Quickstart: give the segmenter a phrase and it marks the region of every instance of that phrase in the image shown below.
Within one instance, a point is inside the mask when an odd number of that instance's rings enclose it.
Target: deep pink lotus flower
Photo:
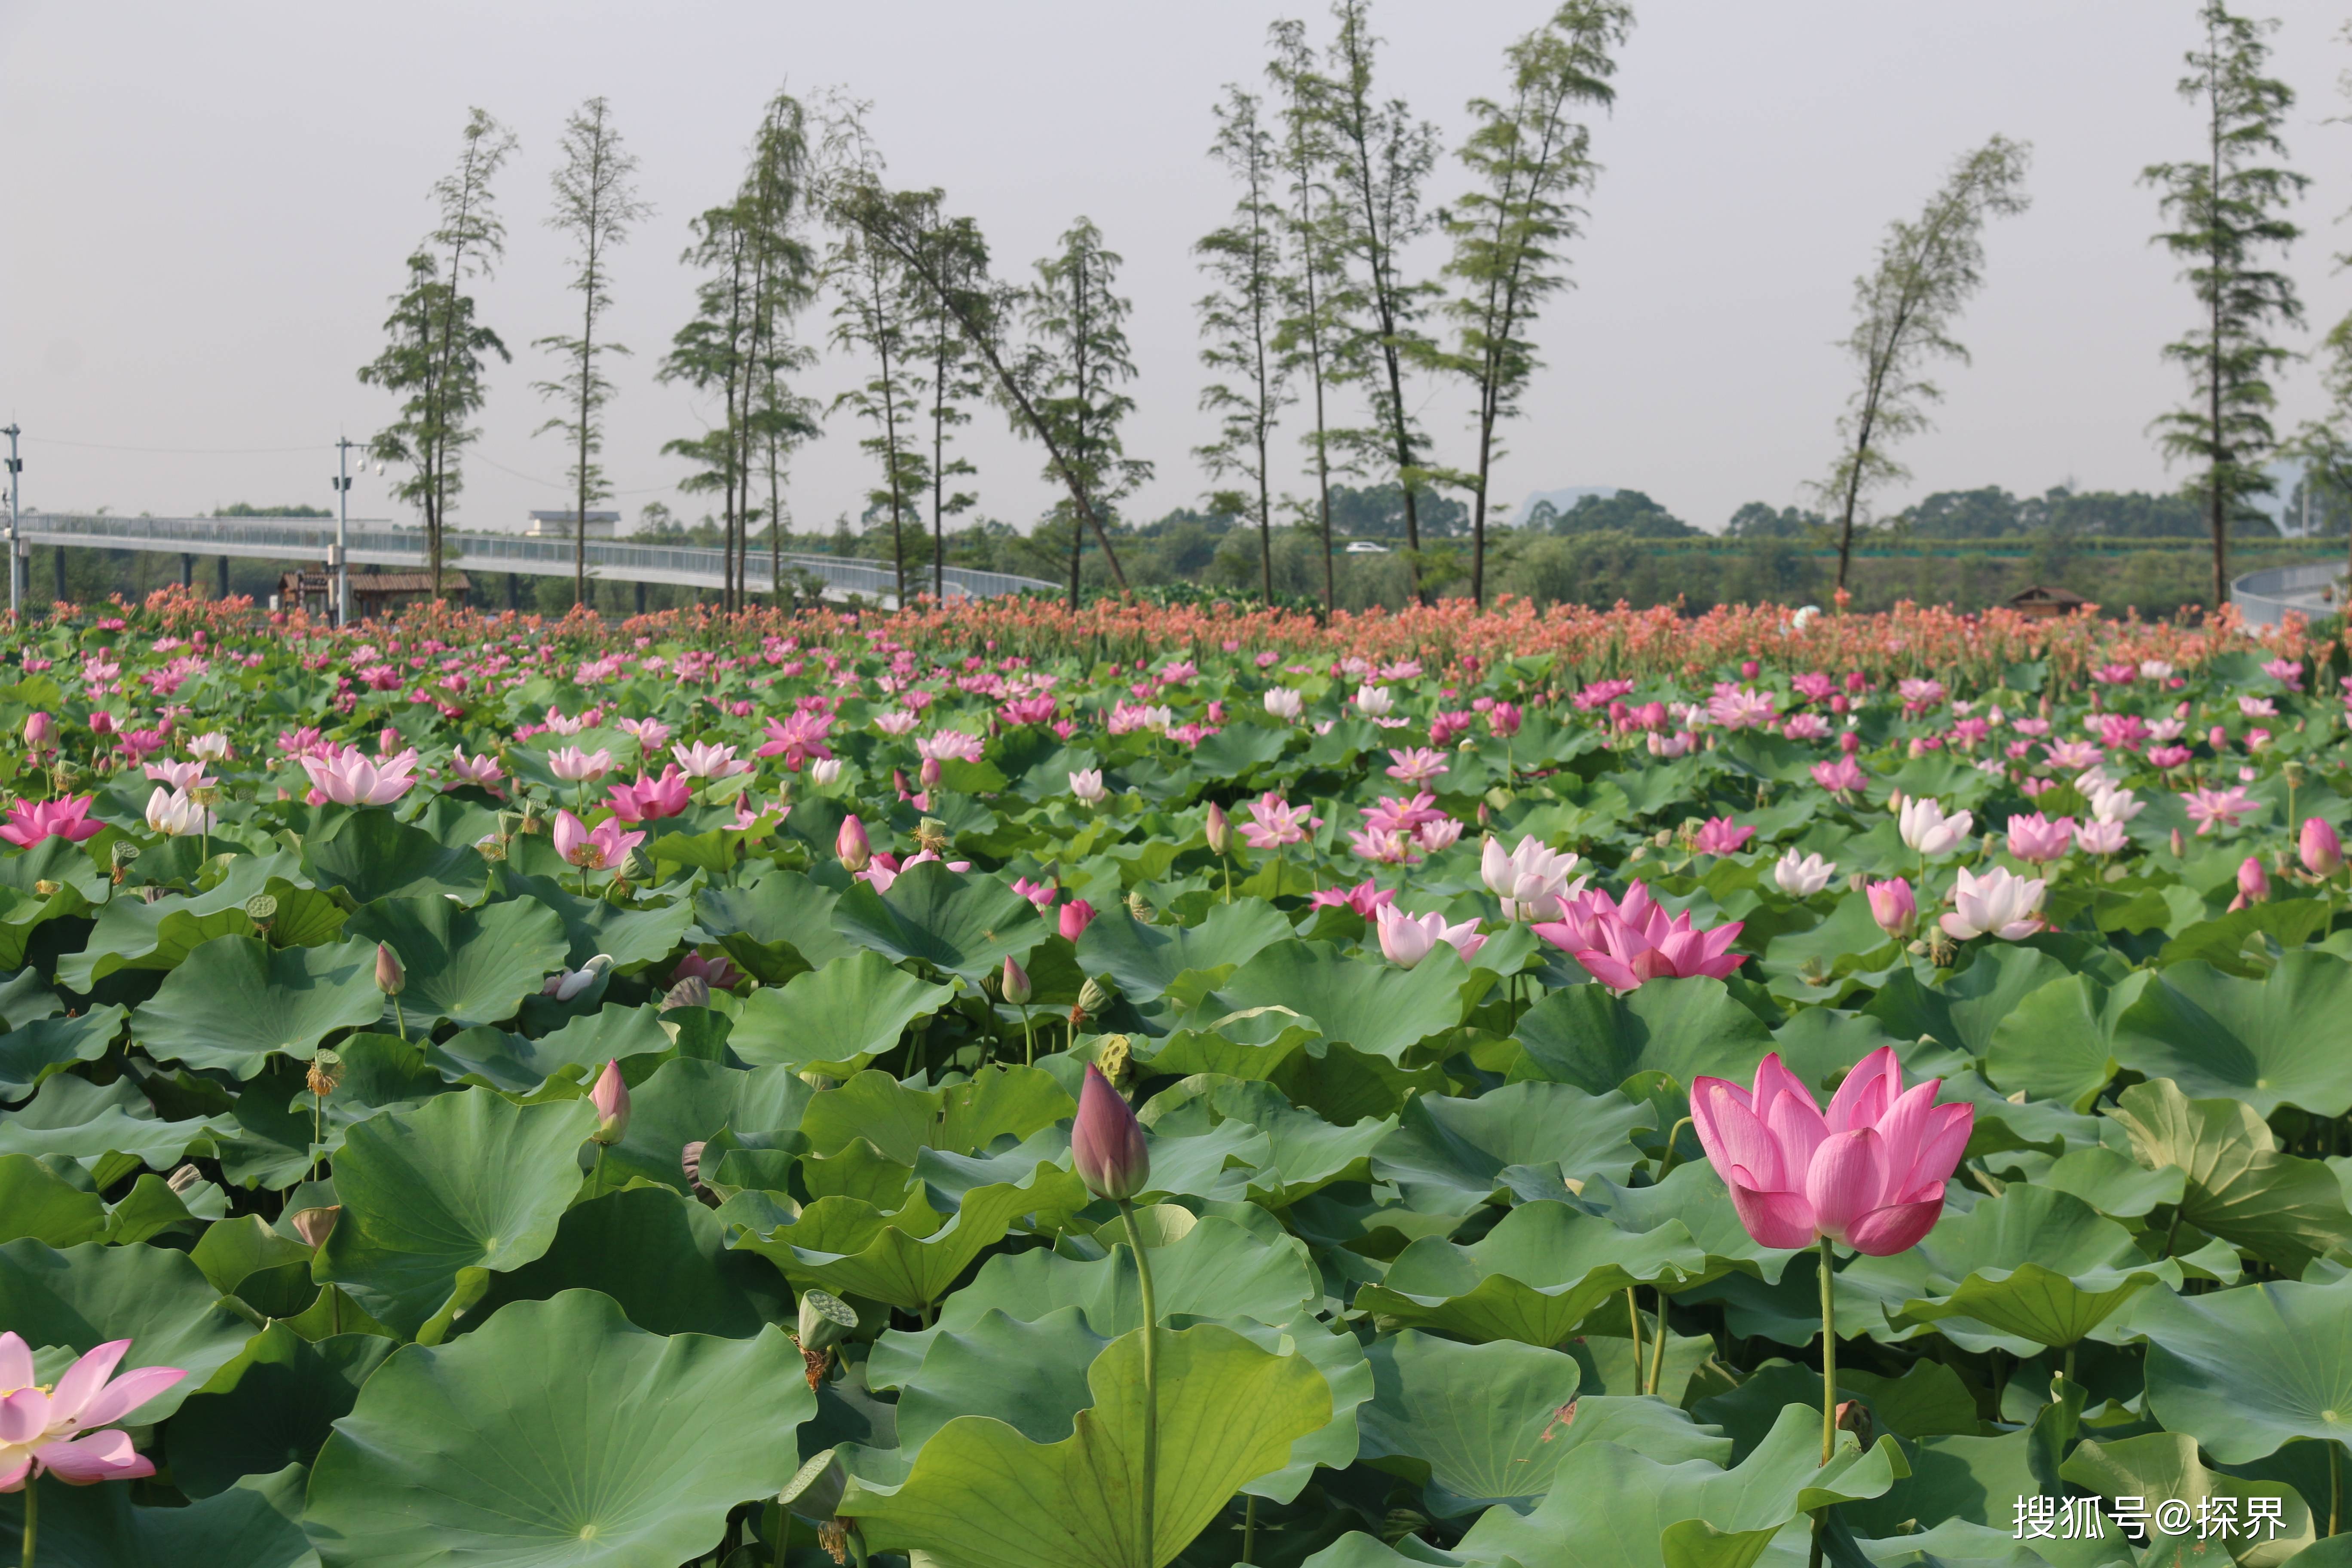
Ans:
[[[37,1385],[31,1351],[16,1331],[0,1332],[0,1492],[21,1490],[36,1474],[48,1474],[75,1486],[153,1475],[153,1464],[134,1450],[130,1436],[118,1430],[102,1430],[184,1379],[184,1370],[167,1367],[139,1368],[117,1377],[110,1375],[133,1342],[127,1339],[103,1343],[79,1357],[49,1390]]]
[[[1810,770],[1816,784],[1833,794],[1858,795],[1867,787],[1867,777],[1851,755],[1843,755],[1832,762],[1816,763]]]
[[[714,959],[689,951],[676,966],[669,978],[672,985],[691,978],[700,978],[714,991],[731,991],[746,978],[725,953]]]
[[[2302,825],[2298,843],[2299,857],[2305,868],[2312,876],[2324,878],[2331,876],[2345,864],[2340,839],[2331,825],[2319,817],[2308,817]]]
[[[418,755],[413,748],[379,763],[372,762],[355,748],[347,746],[325,756],[304,755],[299,762],[312,782],[314,792],[327,801],[348,805],[385,805],[399,800],[415,783],[413,773]]]
[[[608,797],[616,818],[632,823],[671,817],[683,813],[692,799],[690,785],[675,764],[666,765],[660,777],[649,779],[642,771],[634,784],[608,786]]]
[[[1347,907],[1368,921],[1375,921],[1380,908],[1393,904],[1396,895],[1395,890],[1381,889],[1373,880],[1368,879],[1351,888],[1318,889],[1310,898],[1309,909],[1328,907]]]
[[[461,746],[454,747],[448,768],[453,784],[468,784],[488,789],[494,788],[504,776],[502,768],[495,758],[481,754],[468,756]]]
[[[1565,901],[1563,921],[1534,925],[1536,934],[1570,952],[1595,979],[1620,992],[1633,990],[1648,980],[1704,975],[1723,980],[1735,973],[1745,959],[1727,951],[1743,927],[1740,921],[1706,930],[1694,930],[1688,912],[1669,918],[1641,881],[1633,882],[1622,902],[1612,900],[1605,891],[1591,889]]]
[[[860,819],[856,814],[850,814],[843,819],[836,835],[836,856],[845,868],[853,873],[862,872],[867,868],[873,858],[870,844]]]
[[[1752,1091],[1717,1077],[1696,1078],[1691,1094],[1692,1120],[1711,1163],[1729,1187],[1742,1225],[1760,1246],[1800,1249],[1825,1237],[1875,1257],[1906,1251],[1928,1234],[1942,1215],[1945,1184],[1961,1159],[1973,1126],[1972,1106],[1935,1103],[1942,1082],[1932,1079],[1905,1090],[1900,1065],[1891,1046],[1870,1054],[1847,1075],[1824,1115],[1807,1089],[1773,1052],[1757,1068]]]
[[[75,842],[84,841],[103,830],[104,825],[87,816],[94,802],[93,795],[44,802],[30,802],[20,799],[9,804],[6,822],[0,825],[0,838],[25,848],[53,836]]]
[[[552,832],[553,846],[562,859],[584,870],[604,870],[617,866],[646,836],[644,832],[623,833],[617,821],[608,819],[591,830],[569,810],[560,810]]]
[[[804,708],[780,720],[771,718],[764,722],[771,739],[756,750],[761,757],[781,756],[788,771],[797,772],[809,760],[832,757],[833,753],[825,740],[834,721],[827,713]]]
[[[1142,1188],[1149,1176],[1150,1161],[1144,1135],[1129,1106],[1091,1062],[1087,1067],[1072,1135],[1073,1166],[1089,1190],[1098,1197],[1123,1202]]]
[[[1706,821],[1696,836],[1694,848],[1699,853],[1716,856],[1728,855],[1739,852],[1755,833],[1754,826],[1739,825],[1727,817],[1715,817]]]
[[[1059,934],[1073,942],[1077,940],[1090,922],[1096,918],[1097,910],[1085,900],[1074,900],[1060,907],[1057,919]]]
[[[2020,859],[2037,865],[2062,858],[2069,850],[2076,823],[2073,817],[2063,816],[2052,820],[2038,813],[2011,816],[2007,826],[2007,839],[2011,853]]]

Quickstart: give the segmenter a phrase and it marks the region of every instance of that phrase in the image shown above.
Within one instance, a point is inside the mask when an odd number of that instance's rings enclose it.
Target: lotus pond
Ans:
[[[2343,646],[2165,627],[1760,616],[1739,621],[1375,626],[1297,631],[1206,615],[1025,641],[1004,611],[883,619],[429,620],[343,631],[168,597],[13,631],[0,684],[0,1535],[44,1568],[934,1563],[945,1568],[1372,1568],[2347,1562],[2344,1445],[2352,1439],[2352,923],[2338,832],[2352,811]]]

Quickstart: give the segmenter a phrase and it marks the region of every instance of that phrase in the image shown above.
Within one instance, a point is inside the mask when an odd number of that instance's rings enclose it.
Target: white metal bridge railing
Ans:
[[[2345,565],[2332,562],[2265,569],[2245,574],[2232,580],[2229,595],[2248,627],[2262,628],[2280,626],[2290,610],[2313,621],[2346,609],[2347,584]]]
[[[332,520],[128,517],[27,512],[20,520],[19,538],[29,543],[312,562],[325,560],[337,534]],[[722,585],[722,552],[712,548],[591,539],[584,546],[589,574],[605,580],[717,588]],[[474,572],[498,571],[536,575],[570,575],[574,569],[574,541],[560,537],[453,530],[445,536],[445,564]],[[826,597],[858,596],[895,604],[897,577],[887,563],[793,552],[781,557],[782,574],[787,581],[801,574],[820,581]],[[420,567],[425,559],[423,531],[374,520],[354,521],[347,531],[351,564]],[[1025,591],[1055,592],[1055,584],[1024,576],[950,566],[942,569],[947,599],[992,597]],[[748,587],[754,592],[772,591],[769,553],[755,549],[748,559]],[[909,566],[909,588],[921,593],[931,587],[932,568]]]

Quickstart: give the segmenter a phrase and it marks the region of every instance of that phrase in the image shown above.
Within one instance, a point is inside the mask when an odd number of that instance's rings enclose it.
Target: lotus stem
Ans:
[[[1034,1027],[1027,1005],[1024,1004],[1020,1005],[1024,1032],[1024,1064],[1034,1067]]]
[[[396,1025],[401,1040],[404,1043],[409,1042],[405,1026],[404,1013],[396,995],[392,1000],[395,1015]]]
[[[25,1523],[22,1542],[20,1568],[33,1568],[37,1544],[37,1509],[38,1490],[37,1472],[27,1479],[24,1490],[25,1507]]]
[[[1667,1302],[1662,1285],[1654,1286],[1655,1300],[1655,1313],[1654,1334],[1646,1392],[1654,1397],[1660,1394],[1667,1331]]]
[[[2331,1440],[2328,1445],[2330,1484],[2329,1536],[2339,1534],[2342,1495],[2341,1467],[2341,1445]],[[28,1505],[26,1543],[26,1563],[29,1568],[31,1549],[30,1487],[27,1490]]]
[[[1140,1495],[1141,1562],[1155,1564],[1154,1518],[1158,1439],[1157,1426],[1157,1316],[1151,1268],[1131,1202],[1121,1198],[1119,1206],[1127,1235],[1137,1262],[1145,1322],[1144,1350],[1145,1415]]]
[[[1833,1246],[1826,1236],[1819,1239],[1820,1290],[1823,1342],[1822,1464],[1825,1468],[1834,1457],[1836,1425],[1835,1367],[1836,1342],[1833,1316]],[[1823,1532],[1829,1510],[1825,1507],[1813,1514],[1809,1568],[1820,1568],[1823,1554]]]
[[[1643,1333],[1633,1288],[1629,1285],[1625,1290],[1632,1345],[1633,1384],[1634,1394],[1639,1394],[1643,1389]]]
[[[1251,1495],[1245,1498],[1242,1562],[1247,1563],[1254,1563],[1254,1544],[1255,1529],[1256,1496]]]

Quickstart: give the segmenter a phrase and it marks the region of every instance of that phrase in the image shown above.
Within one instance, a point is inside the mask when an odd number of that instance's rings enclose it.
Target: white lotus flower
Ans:
[[[1955,940],[1964,941],[1988,933],[2012,942],[2042,930],[2044,922],[2038,915],[2047,886],[2043,879],[2021,878],[1998,866],[1978,877],[1963,867],[1959,871],[1954,895],[1956,910],[1940,917],[1941,928]]]
[[[1822,891],[1836,877],[1836,866],[1817,853],[1801,855],[1791,847],[1774,864],[1773,874],[1777,885],[1785,892],[1797,899],[1809,898]]]
[[[1286,722],[1297,723],[1304,715],[1304,699],[1298,691],[1288,688],[1275,688],[1265,692],[1263,700],[1265,712]]]
[[[1923,855],[1933,857],[1948,853],[1968,838],[1972,829],[1973,813],[1964,810],[1947,816],[1936,799],[1922,797],[1906,800],[1900,809],[1898,822],[1900,836],[1906,845]]]

